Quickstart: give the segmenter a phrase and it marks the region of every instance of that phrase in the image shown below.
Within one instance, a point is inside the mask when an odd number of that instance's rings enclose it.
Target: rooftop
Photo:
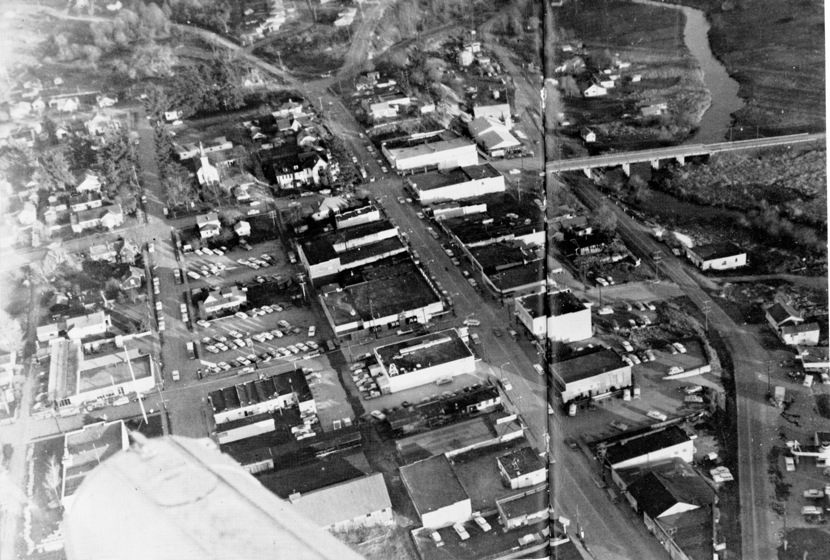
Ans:
[[[361,320],[366,321],[424,307],[442,301],[410,258],[403,259],[394,257],[375,262],[370,269],[365,267],[351,270],[344,280],[346,284],[342,291],[329,293],[323,296],[323,300],[336,326]]]
[[[389,152],[394,160],[403,160],[420,156],[468,147],[474,148],[474,144],[464,138],[459,137],[444,139],[440,136],[436,136],[437,141],[433,141],[414,145],[405,145],[398,147],[392,147],[386,146],[387,151]]]
[[[139,350],[133,349],[128,352],[132,369],[132,374],[123,352],[108,354],[85,360],[80,365],[77,383],[77,393],[83,393],[104,387],[131,381],[133,374],[136,380],[152,376],[152,368],[151,357],[147,354],[140,354]],[[71,385],[66,388],[71,389]]]
[[[503,531],[499,524],[498,515],[483,515],[493,529],[484,533],[472,522],[463,523],[471,538],[461,541],[452,527],[446,527],[437,530],[444,544],[441,548],[436,547],[430,535],[434,529],[417,529],[412,532],[412,537],[420,558],[424,560],[444,560],[450,558],[457,560],[479,560],[483,558],[549,558],[555,560],[584,560],[578,552],[574,556],[569,549],[567,555],[559,554],[560,549],[567,550],[562,546],[556,546],[550,556],[547,555],[547,539],[541,539],[522,547],[518,545],[518,538],[534,533],[541,536],[543,530],[550,528],[550,522],[546,520],[509,531]]]
[[[536,471],[544,469],[545,466],[536,453],[531,447],[527,446],[509,452],[498,457],[497,461],[503,471],[507,473],[510,478],[517,478]]]
[[[693,252],[704,260],[710,260],[733,256],[746,253],[737,244],[730,242],[719,242],[721,243],[716,243],[700,245],[688,249]]]
[[[703,478],[689,465],[680,458],[675,459],[640,469],[623,469],[619,471],[621,478],[627,482],[627,489],[635,498],[640,506],[654,519],[679,502],[702,507],[714,504],[715,492]]]
[[[304,402],[312,398],[311,391],[302,369],[287,370],[283,373],[262,379],[253,380],[245,383],[219,389],[209,393],[208,397],[214,413],[218,413],[265,402],[290,393],[296,393],[299,401]]]
[[[536,513],[549,507],[550,503],[550,498],[547,483],[542,483],[531,489],[526,489],[520,494],[506,497],[498,500],[498,508],[503,515],[508,519],[513,519]]]
[[[801,321],[802,319],[799,313],[789,305],[781,302],[777,302],[766,309],[767,314],[779,325],[784,321],[791,320]]]
[[[476,247],[467,248],[471,254],[481,266],[486,275],[529,263],[539,259],[536,247],[521,242],[511,241],[503,241]]]
[[[585,306],[571,291],[560,291],[547,294],[547,308],[551,316],[557,317],[585,310]],[[544,294],[538,293],[529,295],[516,299],[521,306],[526,309],[533,318],[545,316],[545,298]]]
[[[364,517],[369,514],[391,508],[391,502],[382,473],[376,473],[337,484],[290,499],[296,508],[321,527],[327,527],[340,522]]]
[[[521,266],[512,268],[487,276],[496,289],[503,292],[531,287],[544,282],[544,261],[540,259]]]
[[[493,413],[480,416],[415,435],[398,439],[396,443],[396,447],[404,463],[412,463],[432,456],[454,452],[470,446],[483,444],[503,435],[502,431],[497,431],[495,421],[506,416],[506,413]],[[513,431],[523,431],[519,421],[513,421],[505,424]],[[498,425],[500,429],[506,425]]]
[[[407,373],[411,373],[418,370],[471,357],[472,353],[455,329],[448,329],[374,348],[380,362],[390,377]]]
[[[616,464],[689,441],[689,436],[676,424],[663,429],[647,433],[628,440],[623,440],[606,449],[606,458],[611,465]]]
[[[502,476],[498,467],[498,458],[508,453],[528,446],[528,442],[523,436],[508,441],[464,452],[453,456],[450,460],[454,471],[466,493],[470,496],[472,511],[481,511],[491,509],[495,506],[496,501],[504,497],[522,492],[524,490],[514,490],[504,485]]]
[[[783,326],[781,330],[783,334],[793,334],[809,332],[816,332],[820,331],[820,327],[818,323],[801,323],[803,324]]]
[[[401,478],[411,497],[417,512],[422,516],[427,513],[467,500],[469,497],[451,466],[450,461],[443,455],[438,455],[400,468]]]
[[[558,362],[552,365],[553,371],[565,384],[597,376],[607,372],[613,371],[621,368],[628,367],[616,353],[609,349],[605,348],[601,348],[594,352]]]
[[[67,433],[64,440],[63,473],[63,497],[73,494],[85,477],[87,473],[111,456],[129,446],[127,435],[127,430],[122,420],[109,423],[102,422],[88,425],[77,431]]]
[[[280,461],[275,461],[275,470],[257,474],[256,477],[269,491],[286,500],[290,495],[298,492],[302,494],[365,476],[373,471],[362,451],[352,451],[332,454],[321,458],[312,457],[297,463],[288,460],[284,457],[280,457]]]
[[[384,239],[378,242],[349,249],[340,253],[341,264],[346,264],[387,254],[397,252],[403,252],[406,248],[400,238],[396,236],[390,238]]]
[[[414,175],[407,179],[417,189],[423,191],[427,191],[481,179],[494,177],[498,177],[500,174],[490,163],[457,168]]]

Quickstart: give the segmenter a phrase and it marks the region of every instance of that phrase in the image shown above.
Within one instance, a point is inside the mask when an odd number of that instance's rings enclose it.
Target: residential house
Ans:
[[[251,230],[250,223],[246,221],[242,220],[235,224],[233,228],[235,233],[239,237],[243,237],[250,236]]]
[[[179,160],[185,160],[204,155],[229,150],[233,148],[233,143],[224,137],[216,137],[206,144],[201,143],[188,143],[184,145],[176,145],[175,150]]]
[[[607,95],[607,89],[597,84],[592,83],[583,89],[582,93],[585,98],[590,98],[603,96]]]
[[[8,110],[10,116],[12,120],[20,120],[26,118],[30,113],[32,109],[32,103],[25,101],[20,101],[10,105]]]
[[[141,249],[134,241],[129,238],[123,238],[120,242],[121,246],[118,250],[118,258],[119,262],[133,264],[141,253]]]
[[[82,193],[76,194],[69,197],[69,210],[73,212],[79,212],[93,208],[99,208],[104,204],[100,193],[92,191],[88,191]]]
[[[374,121],[386,118],[395,118],[398,114],[398,105],[393,105],[385,101],[374,103],[369,105],[369,114]]]
[[[65,321],[65,330],[67,337],[71,340],[82,340],[94,336],[104,334],[112,327],[112,322],[110,316],[103,311],[99,311],[94,313],[77,317],[70,318]]]
[[[595,132],[588,128],[584,126],[581,130],[580,134],[582,138],[585,143],[592,143],[596,142],[597,137]]]
[[[134,266],[130,266],[128,270],[120,279],[120,288],[125,291],[132,289],[139,289],[142,285],[145,279],[145,274],[144,269]]]
[[[69,113],[77,111],[80,107],[80,103],[78,97],[61,97],[57,98],[53,98],[49,100],[49,107],[64,113]]]
[[[88,258],[93,261],[101,261],[114,262],[117,253],[114,247],[107,243],[90,246],[88,250]]]
[[[110,131],[119,129],[121,125],[119,121],[108,115],[97,113],[90,119],[85,121],[84,125],[87,131],[90,136],[97,136],[105,134]]]
[[[122,208],[120,204],[112,204],[86,210],[71,214],[70,221],[72,230],[76,233],[80,233],[88,229],[103,227],[110,230],[122,225],[124,222],[124,216]]]
[[[288,157],[284,157],[273,163],[275,177],[280,189],[298,188],[302,186],[315,185],[320,185],[325,171],[328,167],[326,160],[317,152],[306,152],[304,153],[296,153]]]
[[[197,216],[197,226],[199,230],[201,239],[207,239],[218,236],[221,231],[221,223],[217,213],[213,212],[206,214]]]
[[[658,103],[645,106],[640,109],[641,116],[646,117],[658,117],[662,115],[667,113],[668,109],[667,103]]]
[[[116,96],[102,95],[96,95],[96,101],[98,108],[106,108],[111,107],[117,104],[118,100]]]
[[[780,329],[786,326],[795,326],[804,322],[804,319],[798,311],[785,302],[777,302],[766,309],[765,316],[768,323],[774,331],[779,332]]]
[[[288,101],[279,106],[277,110],[272,113],[273,116],[278,119],[292,117],[299,117],[305,115],[302,103],[293,101],[293,99],[289,99]]]
[[[506,95],[496,89],[492,94],[493,101],[499,101],[488,103],[476,103],[473,108],[473,117],[476,119],[483,118],[501,123],[509,130],[512,128],[512,122],[510,105],[507,101]]]
[[[87,172],[83,181],[75,187],[76,192],[80,193],[85,192],[100,192],[102,185],[100,181],[97,176]]]
[[[827,372],[830,368],[830,349],[825,346],[819,347],[816,346],[812,347],[797,347],[796,352],[796,358],[801,364],[805,371],[814,372]]]

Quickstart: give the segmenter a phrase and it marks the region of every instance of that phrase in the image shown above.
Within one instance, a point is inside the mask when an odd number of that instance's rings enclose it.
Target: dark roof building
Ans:
[[[689,463],[692,462],[694,449],[692,439],[678,425],[671,425],[666,428],[625,439],[620,440],[605,449],[605,461],[614,468],[619,469],[664,461],[678,457]]]
[[[445,455],[438,455],[400,468],[401,478],[424,527],[441,527],[469,519],[472,513],[470,499]]]

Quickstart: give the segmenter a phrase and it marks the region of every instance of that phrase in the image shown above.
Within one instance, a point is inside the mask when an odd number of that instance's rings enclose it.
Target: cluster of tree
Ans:
[[[328,182],[330,186],[350,186],[359,181],[359,177],[356,169],[351,159],[351,154],[342,139],[337,136],[331,136],[327,141],[328,148],[331,153],[332,159],[326,173]],[[336,179],[333,177],[330,169],[332,164],[336,164],[339,170]]]
[[[93,142],[91,138],[72,136],[63,144],[52,144],[44,145],[36,157],[25,165],[33,169],[32,176],[42,188],[51,191],[66,191],[74,188],[80,176],[87,171],[96,174],[104,185],[105,192],[110,198],[117,199],[128,214],[134,213],[137,206],[136,196],[139,186],[136,181],[135,167],[138,160],[127,130],[118,130],[108,133],[100,142]],[[47,132],[54,128],[54,123],[47,119],[43,126]]]
[[[202,62],[197,65],[185,67],[178,73],[170,90],[170,106],[182,112],[183,116],[233,110],[243,107],[245,103],[241,71],[238,62],[226,56],[216,56],[212,60]]]
[[[169,9],[170,18],[181,24],[200,26],[217,32],[227,34],[232,13],[232,3],[226,0],[168,0],[165,4],[165,10]]]
[[[156,120],[155,134],[156,160],[160,178],[164,191],[168,207],[172,209],[187,208],[193,200],[198,199],[198,193],[187,169],[173,160],[173,152],[174,148],[169,129],[160,120]],[[164,95],[157,90],[156,93],[160,96]],[[164,107],[156,111],[164,112]]]
[[[386,10],[381,23],[378,27],[380,33],[393,42],[416,37],[420,34],[452,22],[458,25],[465,24],[475,24],[477,19],[481,22],[487,10],[499,9],[489,1],[475,0],[403,0],[395,3]]]
[[[438,64],[430,63],[430,54],[419,48],[413,48],[408,56],[404,51],[394,51],[377,63],[376,69],[385,74],[391,76],[404,91],[410,94],[429,96],[434,101],[462,99],[464,95],[462,82],[450,81]]]
[[[170,37],[171,24],[166,10],[153,3],[136,3],[136,10],[123,9],[111,20],[90,23],[91,44],[85,37],[77,40],[65,33],[57,33],[50,36],[46,42],[44,50],[46,56],[61,62],[84,60],[95,68],[103,56],[114,53],[127,55],[112,57],[110,64],[112,70],[133,79],[138,78],[170,75],[176,59],[170,47],[157,44],[155,40]]]

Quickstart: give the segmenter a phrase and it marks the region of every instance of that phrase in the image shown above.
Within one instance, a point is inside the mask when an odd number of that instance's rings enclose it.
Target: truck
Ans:
[[[197,358],[194,344],[191,340],[186,343],[186,348],[188,356],[189,359],[194,360]]]
[[[780,408],[784,405],[785,397],[785,388],[782,386],[775,386],[772,398],[772,405]]]

